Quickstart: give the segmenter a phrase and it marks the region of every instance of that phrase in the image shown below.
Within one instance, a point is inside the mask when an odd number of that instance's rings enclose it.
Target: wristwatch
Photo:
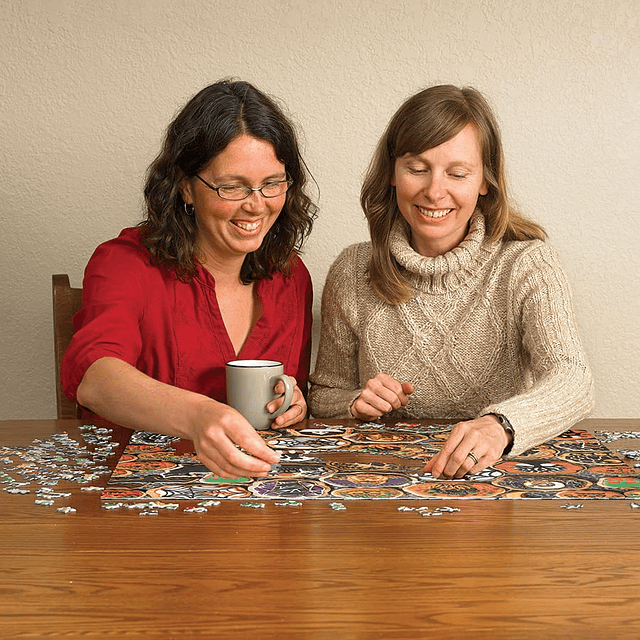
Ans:
[[[512,447],[515,436],[515,432],[510,422],[504,415],[500,414],[490,414],[495,416],[499,421],[504,430],[507,434],[511,436],[511,441],[505,449],[503,453],[509,453]]]

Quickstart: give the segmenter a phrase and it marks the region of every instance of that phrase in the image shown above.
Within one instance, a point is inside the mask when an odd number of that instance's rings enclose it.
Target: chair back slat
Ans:
[[[62,390],[60,375],[62,359],[73,335],[73,325],[72,321],[73,315],[82,307],[82,288],[71,288],[68,274],[57,274],[52,276],[53,319],[56,385],[57,414],[58,419],[79,417],[79,407],[66,398]]]

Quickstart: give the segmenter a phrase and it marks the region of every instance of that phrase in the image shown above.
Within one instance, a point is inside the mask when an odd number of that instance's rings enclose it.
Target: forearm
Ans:
[[[594,398],[593,381],[588,368],[579,366],[561,367],[540,381],[530,389],[523,393],[485,408],[482,413],[495,413],[505,415],[511,423],[515,433],[513,446],[509,453],[509,457],[515,456],[530,448],[548,440],[563,432],[588,415],[593,408]]]
[[[215,402],[207,397],[157,381],[118,358],[105,357],[94,362],[87,370],[78,388],[77,396],[79,404],[112,422],[134,429],[148,430],[189,439],[193,437],[191,426],[194,422],[195,415],[205,404]]]
[[[531,380],[529,385],[517,395],[494,403],[482,412],[504,414],[515,430],[514,444],[508,456],[512,457],[554,437],[588,415],[594,404],[593,381],[582,345],[572,304],[570,287],[554,252],[546,246],[538,246],[533,250],[523,255],[514,274],[509,289],[518,293],[514,296],[513,317],[519,319],[518,329]]]
[[[352,418],[349,409],[353,401],[360,393],[360,389],[355,390],[349,389],[339,389],[332,387],[327,387],[317,384],[312,384],[309,396],[309,404],[310,410],[313,416],[319,418]]]

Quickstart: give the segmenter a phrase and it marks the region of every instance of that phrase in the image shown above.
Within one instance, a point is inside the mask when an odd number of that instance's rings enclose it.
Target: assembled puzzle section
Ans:
[[[171,437],[135,431],[101,497],[106,500],[327,500],[382,499],[386,500],[447,499],[640,499],[640,477],[635,470],[603,445],[596,437],[583,429],[570,430],[516,458],[498,461],[494,466],[459,480],[437,479],[422,472],[425,462],[441,449],[453,425],[422,422],[399,422],[392,426],[378,423],[362,423],[356,427],[310,421],[308,428],[260,432],[270,446],[281,453],[281,459],[266,479],[242,478],[231,480],[215,475],[199,462],[189,443]]]

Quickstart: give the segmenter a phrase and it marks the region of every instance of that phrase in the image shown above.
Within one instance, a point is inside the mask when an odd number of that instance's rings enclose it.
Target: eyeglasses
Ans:
[[[194,175],[208,187],[217,193],[220,198],[227,200],[236,201],[243,200],[250,196],[252,192],[257,191],[265,198],[272,198],[280,196],[287,192],[294,180],[289,179],[267,183],[261,187],[255,188],[239,185],[225,185],[217,187],[210,184],[197,174]]]

